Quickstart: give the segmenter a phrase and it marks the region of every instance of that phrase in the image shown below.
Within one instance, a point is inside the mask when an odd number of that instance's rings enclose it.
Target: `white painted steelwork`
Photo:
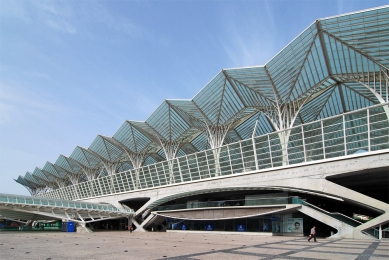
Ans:
[[[198,180],[211,179],[216,177],[243,173],[284,166],[282,145],[280,143],[278,131],[266,135],[256,136],[252,138],[217,148],[219,155],[219,164],[214,157],[214,153],[212,149],[173,159],[170,162],[166,161],[123,172],[81,183],[40,193],[39,196],[71,200],[85,199],[107,195],[117,194],[135,190],[139,190],[162,186],[171,185],[170,180],[174,180],[174,183],[187,183]],[[286,148],[288,152],[287,165],[303,164],[313,161],[319,161],[339,157],[350,156],[357,153],[389,149],[389,122],[385,110],[387,103],[332,117],[284,130],[290,133]],[[133,184],[139,171],[139,189]],[[171,172],[169,165],[174,165]]]

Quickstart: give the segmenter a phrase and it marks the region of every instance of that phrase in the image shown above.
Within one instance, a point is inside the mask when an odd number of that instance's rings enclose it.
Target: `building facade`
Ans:
[[[144,122],[126,120],[112,137],[98,135],[88,148],[77,146],[70,156],[60,155],[54,163],[48,162],[42,167],[18,177],[16,181],[26,187],[32,195],[46,198],[110,203],[116,206],[126,205],[136,210],[133,222],[138,230],[186,230],[256,232],[289,235],[304,235],[315,224],[323,236],[358,237],[381,234],[379,230],[386,227],[389,220],[388,177],[389,159],[389,6],[316,20],[273,58],[263,66],[229,69],[222,69],[192,100],[165,100]],[[369,223],[361,219],[357,221],[358,216],[368,217]]]

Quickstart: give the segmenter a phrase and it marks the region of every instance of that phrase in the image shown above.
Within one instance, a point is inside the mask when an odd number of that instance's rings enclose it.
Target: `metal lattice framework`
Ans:
[[[294,127],[379,104],[384,104],[389,101],[389,6],[316,20],[264,66],[230,69],[222,69],[192,100],[165,100],[144,122],[126,121],[112,137],[98,135],[89,148],[76,147],[72,154],[68,157],[61,155],[54,164],[48,162],[42,170],[36,168],[32,174],[28,173],[15,180],[26,187],[33,194],[55,190],[66,185],[91,185],[94,180],[113,176],[122,171],[134,171],[126,177],[132,190],[146,186],[140,182],[145,178],[143,168],[162,162],[163,173],[150,171],[149,179],[166,177],[165,184],[172,184],[183,177],[177,179],[181,157],[189,158],[206,149],[211,149],[207,159],[213,161],[215,165],[222,165],[224,156],[223,146],[260,135],[266,135],[270,142],[272,137],[279,146],[277,155],[270,153],[268,160],[286,165],[290,163],[289,149],[293,139]],[[219,176],[223,174],[221,167],[215,167],[213,176]],[[95,193],[101,193],[101,187],[87,186]],[[388,106],[382,106],[385,115],[389,115]],[[113,192],[111,187],[105,192]]]
[[[124,208],[118,208],[110,204],[93,203],[85,202],[80,202],[42,198],[16,195],[2,194],[0,193],[0,213],[14,219],[45,220],[53,220],[57,219],[74,221],[84,226],[87,223],[109,219],[112,219],[125,217],[130,218],[134,215],[134,211],[132,209]]]
[[[251,138],[219,147],[177,157],[167,161],[163,161],[143,166],[137,169],[131,169],[107,176],[69,186],[48,191],[38,195],[50,198],[72,200],[80,200],[129,192],[138,190],[156,188],[167,185],[200,181],[222,176],[232,176],[238,174],[250,174],[256,172],[264,172],[277,167],[283,167],[287,165],[305,164],[313,161],[332,160],[338,157],[354,157],[389,152],[389,120],[386,112],[389,102],[384,104],[374,106],[300,125],[284,130],[261,135],[261,129],[256,127]],[[289,140],[285,151],[280,137],[285,136],[287,131]]]

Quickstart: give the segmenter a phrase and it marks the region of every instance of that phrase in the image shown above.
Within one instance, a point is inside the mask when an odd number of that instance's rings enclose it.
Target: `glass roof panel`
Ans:
[[[359,83],[344,83],[346,84],[342,84],[341,89],[343,93],[344,102],[345,104],[345,108],[346,112],[355,110],[374,105],[379,103],[378,99],[374,96],[374,94],[365,87],[360,85]]]
[[[62,168],[69,172],[76,173],[80,170],[77,171],[71,167],[71,166],[68,161],[66,157],[62,155],[60,155],[57,159],[55,163],[55,165],[57,165]],[[78,168],[80,167],[77,164]]]
[[[225,71],[229,77],[230,77],[244,85],[249,87],[258,93],[260,93],[265,96],[269,99],[273,99],[274,97],[273,89],[271,81],[264,67],[262,65],[257,67],[244,68],[230,69],[226,69]]]
[[[182,139],[183,135],[190,127],[190,125],[182,119],[176,111],[171,107],[169,103],[165,100],[152,114],[145,122],[150,125],[158,134],[163,140],[170,141],[174,141]]]
[[[127,171],[133,169],[133,165],[132,167],[131,163],[127,162],[123,162],[125,163],[121,163],[118,168],[117,171],[118,172],[122,172]]]
[[[229,115],[233,116],[241,110],[244,106],[236,93],[235,93],[230,84],[226,83],[226,79],[222,71],[210,82],[205,86],[201,92],[196,95],[193,99],[193,101],[206,116],[208,120],[207,119],[207,124],[216,126],[223,125],[226,121],[230,119]]]
[[[288,100],[291,89],[293,89],[294,83],[298,77],[300,73],[301,69],[305,62],[310,49],[317,36],[316,34],[317,32],[316,25],[312,25],[308,28],[293,41],[287,46],[270,61],[264,66],[268,71],[271,78],[272,78],[273,82],[277,89],[277,92],[280,94],[281,102],[287,102]]]
[[[190,126],[200,130],[204,130],[206,127],[204,119],[199,109],[195,106],[193,102],[185,100],[181,100],[185,102],[182,102],[179,100],[167,100],[173,110]]]
[[[201,134],[196,137],[196,138],[191,141],[191,143],[197,150],[201,151],[205,150],[210,149],[210,146],[207,137],[203,134]]]
[[[147,154],[146,164],[166,159],[160,144],[167,140],[176,149],[179,142],[181,150],[187,154],[191,151],[201,151],[209,147],[207,139],[203,133],[207,126],[229,126],[230,130],[226,142],[249,136],[253,126],[254,118],[258,117],[257,135],[267,133],[273,129],[265,114],[270,117],[275,126],[281,125],[280,119],[293,117],[296,110],[300,112],[294,124],[304,123],[378,103],[377,96],[357,81],[360,81],[379,91],[383,98],[387,100],[388,91],[387,84],[381,82],[389,64],[389,6],[318,20],[297,37],[264,66],[222,70],[191,100],[165,100],[146,122],[126,121],[113,137],[115,142],[107,137],[92,143],[89,150],[78,146],[69,158],[61,155],[53,166],[56,171],[80,174],[85,180],[85,175],[80,166],[86,167],[104,175],[105,170],[100,159],[111,161],[123,160],[120,154],[124,150],[123,145],[129,151],[139,154]],[[45,186],[44,177],[28,173],[23,179],[31,184]],[[49,172],[54,169],[46,169],[46,164],[43,170]],[[264,114],[258,114],[259,109]],[[90,175],[91,171],[84,171]]]
[[[154,158],[152,156],[148,156],[145,160],[144,165],[149,165],[157,163],[158,161]]]
[[[92,169],[98,167],[100,164],[101,163],[100,159],[89,152],[84,148],[77,146],[70,156],[70,158],[71,158],[85,166]]]
[[[255,136],[262,135],[269,133],[274,131],[273,128],[267,119],[265,115],[261,112],[257,112],[237,127],[236,130],[242,138],[243,139],[247,139],[251,138],[257,121],[258,121],[257,128],[256,126]]]
[[[67,175],[61,175],[56,169],[50,162],[46,162],[45,166],[41,169],[47,172],[56,177],[61,178],[67,177],[65,176]]]
[[[381,7],[374,10],[355,13],[320,20],[323,30],[327,31],[331,34],[364,53],[365,53],[377,60],[386,67],[389,67],[389,6]]]
[[[116,146],[107,140],[107,139],[100,135],[98,135],[91,144],[88,149],[94,152],[105,159],[106,160],[110,162],[114,162],[121,158],[125,153],[122,149]]]
[[[301,69],[300,74],[295,84],[291,89],[291,95],[289,100],[292,101],[301,97],[305,97],[306,93],[312,93],[312,87],[316,86],[328,77],[328,73],[325,63],[326,65],[323,52],[321,47],[319,38],[316,38],[312,45],[312,47],[308,54],[304,63]]]
[[[41,183],[51,188],[57,188],[57,186],[54,182],[54,181],[53,177],[47,174],[47,175],[44,174],[41,169],[40,169],[36,167],[33,172],[32,175],[33,177]]]
[[[195,153],[199,151],[192,143],[188,142],[181,146],[181,148],[184,152],[184,153],[188,155],[191,154]]]
[[[24,176],[25,180],[26,180],[33,183],[38,187],[45,187],[46,185],[38,179],[34,178],[35,177],[31,174],[33,173],[27,172],[26,171],[25,178]]]
[[[263,94],[256,91],[246,85],[243,84],[239,81],[237,81],[233,78],[231,78],[231,83],[232,81],[235,87],[235,88],[245,104],[246,107],[253,107],[264,110],[268,107],[272,105],[271,101],[274,100],[274,93],[271,100],[267,99]]]
[[[37,185],[24,179],[23,177],[19,175],[17,179],[15,179],[15,181],[31,190],[34,189],[38,188]]]
[[[122,144],[133,153],[144,153],[151,149],[155,147],[156,145],[150,136],[152,131],[150,127],[144,122],[126,121],[118,130],[113,136],[113,138]]]
[[[60,155],[57,160],[55,164],[57,164],[62,168],[75,174],[79,174],[80,175],[84,174],[84,173],[79,163],[75,161],[75,160],[68,157],[66,157],[62,155]]]
[[[35,177],[39,177],[41,179],[45,181],[50,181],[46,175],[38,168],[36,167],[33,172],[33,176]]]
[[[193,100],[168,100],[169,103],[173,106],[178,108],[188,114],[193,116],[195,118],[202,122],[203,122],[206,120],[203,116],[201,112],[196,106],[194,102],[191,101]],[[192,125],[196,125],[196,122],[192,122]]]
[[[309,102],[302,107],[300,112],[301,122],[299,123],[307,123],[313,121],[318,120],[321,112],[330,98],[334,91],[338,90],[333,86],[337,83],[333,82],[332,87],[327,89],[326,91],[322,93],[314,99]],[[338,108],[337,111],[342,111],[342,109]],[[338,107],[340,105],[338,104],[334,104]],[[297,123],[296,121],[295,124]]]
[[[60,176],[64,176],[61,178],[68,178],[69,176],[69,174],[74,175],[72,172],[67,171],[61,167],[55,164],[53,164],[53,166],[59,174]]]
[[[326,47],[328,51],[328,56],[331,66],[332,74],[339,74],[337,75],[346,74],[354,74],[378,71],[380,70],[379,66],[365,55],[355,51],[354,49],[335,39],[325,34],[324,38],[326,43]]]

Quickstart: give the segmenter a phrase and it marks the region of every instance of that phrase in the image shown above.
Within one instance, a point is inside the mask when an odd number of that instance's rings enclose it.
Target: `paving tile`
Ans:
[[[351,239],[342,239],[342,241],[349,242],[362,242],[371,243],[375,240],[371,239],[357,239],[359,240]]]
[[[374,240],[367,241],[344,239],[319,239],[317,243],[307,242],[305,238],[297,237],[270,237],[251,235],[215,233],[177,232],[158,232],[134,233],[115,231],[88,233],[47,232],[32,233],[26,232],[6,232],[0,233],[0,259],[45,259],[49,258],[58,260],[67,259],[89,259],[98,260],[115,259],[158,260],[167,259],[171,260],[184,259],[194,259],[198,260],[207,259],[245,260],[269,258],[282,260],[296,258],[303,259],[307,258],[318,259],[354,259],[360,256],[367,258],[379,260],[388,260],[389,242]],[[374,251],[370,250],[364,251],[371,247]],[[354,250],[360,250],[356,254]]]
[[[261,247],[266,248],[275,248],[279,249],[280,248],[284,249],[299,250],[310,246],[311,245],[306,245],[304,246],[300,244],[301,245],[298,245],[294,244],[296,245],[284,244],[272,244],[270,245],[264,245]]]
[[[389,249],[387,246],[384,250],[382,247],[378,249],[373,252],[374,255],[388,255],[389,257]]]
[[[377,248],[377,250],[389,250],[389,243],[388,245],[384,245],[380,244]]]
[[[379,257],[373,256],[368,259],[370,260],[386,260],[389,258],[387,257]]]
[[[296,245],[300,245],[305,244],[309,241],[305,240],[302,240],[304,241],[295,241],[285,242],[284,244]]]
[[[290,241],[285,241],[287,242],[298,243],[302,243],[307,241],[308,239],[308,237],[304,237],[306,238],[297,239]],[[332,240],[327,240],[330,241]]]
[[[347,244],[336,244],[332,243],[330,244],[326,244],[322,246],[325,247],[329,247],[334,248],[332,247],[339,248],[356,248],[361,249],[361,248],[365,249],[369,247],[368,245],[363,245]]]
[[[243,260],[247,260],[262,259],[267,257],[262,257],[246,255],[242,254],[236,255],[238,254],[234,254],[219,252],[215,253],[212,253],[198,256],[190,257],[191,259],[206,260],[238,260],[236,259]]]
[[[340,240],[342,241],[336,241],[332,243],[335,244],[345,244],[360,245],[365,245],[370,246],[374,241],[367,242],[363,242],[358,240],[354,241],[346,241]]]
[[[235,250],[235,252],[246,252],[258,254],[276,255],[286,253],[291,251],[293,250],[287,250],[279,249],[267,248],[261,247],[259,248],[248,248]]]
[[[362,248],[358,249],[359,248],[338,248],[334,247],[330,248],[326,247],[315,247],[311,249],[308,250],[313,251],[319,251],[328,252],[333,253],[331,252],[348,253],[355,253],[360,254],[364,252],[366,250]]]
[[[307,258],[322,259],[335,260],[333,259],[340,260],[352,260],[356,259],[357,255],[338,254],[334,253],[322,253],[305,251],[304,252],[300,252],[293,254],[287,256],[294,257]]]

